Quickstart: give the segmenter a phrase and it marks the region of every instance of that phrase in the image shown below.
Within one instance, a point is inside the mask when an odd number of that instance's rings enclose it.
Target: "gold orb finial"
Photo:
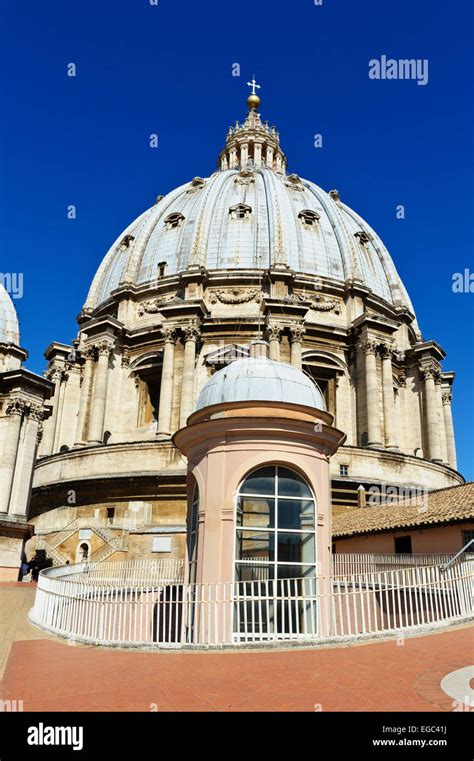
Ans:
[[[255,94],[252,94],[248,97],[247,101],[247,105],[249,109],[258,109],[259,106],[261,101],[260,100],[259,96]]]
[[[252,87],[252,92],[249,96],[247,100],[247,104],[250,109],[258,109],[260,102],[260,98],[256,93],[256,89],[260,89],[261,86],[257,84],[255,80],[255,75],[252,80],[253,81],[247,82],[247,86]]]

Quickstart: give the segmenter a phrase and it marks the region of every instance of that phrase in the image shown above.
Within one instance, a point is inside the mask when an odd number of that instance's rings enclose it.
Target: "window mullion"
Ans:
[[[276,583],[278,576],[278,532],[279,516],[278,483],[278,467],[276,464],[275,469],[275,477],[274,481],[275,483],[274,492],[275,508],[274,515],[275,513],[274,528],[274,580]]]

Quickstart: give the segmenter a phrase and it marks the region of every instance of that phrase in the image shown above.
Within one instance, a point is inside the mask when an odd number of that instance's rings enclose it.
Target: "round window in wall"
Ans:
[[[240,487],[237,502],[236,527],[236,581],[292,579],[316,576],[316,539],[315,500],[309,485],[298,473],[284,466],[271,465],[255,470],[246,477]]]

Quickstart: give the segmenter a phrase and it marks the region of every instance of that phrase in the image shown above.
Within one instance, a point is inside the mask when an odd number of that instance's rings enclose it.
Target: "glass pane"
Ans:
[[[240,493],[244,494],[248,494],[252,493],[256,494],[273,495],[275,491],[275,466],[269,466],[258,470],[248,476],[241,487]]]
[[[314,502],[309,500],[289,500],[279,499],[278,504],[278,528],[309,530],[315,528],[315,517]]]
[[[192,505],[191,511],[190,522],[190,530],[193,531],[197,531],[198,521],[198,510],[199,506],[197,502]]]
[[[197,563],[190,563],[189,566],[189,584],[193,584],[196,583],[197,573]]]
[[[314,534],[303,534],[278,532],[278,562],[315,563],[315,538]]]
[[[236,564],[236,581],[248,582],[251,581],[266,581],[273,577],[274,571],[274,566],[272,566],[261,564]]]
[[[274,533],[264,532],[257,532],[238,530],[237,536],[236,558],[247,560],[274,560]]]
[[[188,553],[190,562],[196,561],[197,557],[197,533],[192,531],[189,538],[189,542]]]
[[[273,528],[275,525],[275,501],[270,498],[264,498],[240,496],[237,511],[237,525],[240,526],[266,528]]]
[[[316,570],[315,566],[291,565],[287,565],[277,564],[277,579],[282,579],[316,578]]]
[[[306,497],[312,498],[312,495],[308,485],[298,474],[286,468],[278,467],[278,494],[281,496]]]

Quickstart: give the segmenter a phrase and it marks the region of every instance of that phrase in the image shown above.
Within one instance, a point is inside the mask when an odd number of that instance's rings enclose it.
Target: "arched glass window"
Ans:
[[[188,534],[188,549],[189,571],[189,583],[195,583],[197,574],[197,563],[198,541],[198,523],[199,501],[199,490],[197,484],[194,489],[193,498],[189,519]]]
[[[238,493],[236,523],[236,581],[297,578],[315,575],[316,561],[316,541],[315,500],[311,490],[306,481],[297,473],[284,466],[269,465],[254,471],[243,482]]]

